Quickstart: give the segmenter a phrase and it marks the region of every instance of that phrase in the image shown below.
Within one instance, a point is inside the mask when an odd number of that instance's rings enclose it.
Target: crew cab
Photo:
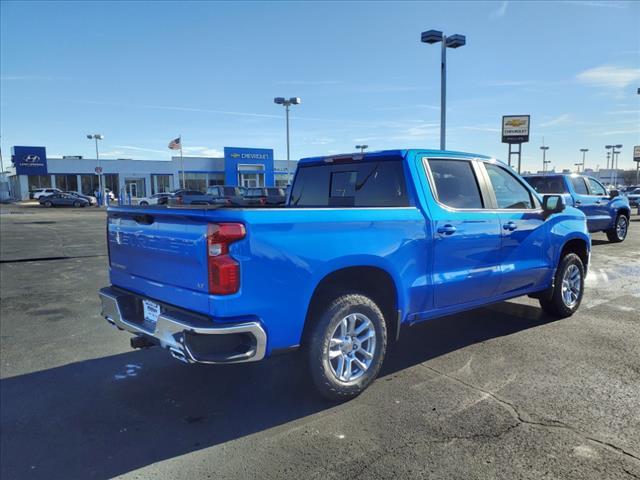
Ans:
[[[107,223],[110,286],[101,289],[102,314],[111,325],[134,334],[132,347],[164,346],[175,358],[188,363],[220,363],[251,362],[300,348],[307,359],[309,376],[321,394],[334,400],[355,397],[374,380],[380,369],[389,343],[398,340],[402,330],[431,319],[524,295],[538,298],[542,309],[554,317],[570,317],[581,304],[591,245],[583,212],[566,204],[562,194],[539,196],[525,181],[504,164],[488,157],[458,152],[430,150],[395,150],[360,154],[308,158],[300,160],[287,205],[281,208],[206,206],[109,207]]]
[[[590,232],[604,231],[611,242],[621,242],[627,237],[631,209],[627,198],[620,195],[618,191],[613,189],[609,191],[595,178],[588,176],[576,174],[547,174],[541,175],[524,176],[525,180],[540,194],[563,194],[568,204],[573,206],[584,212],[587,218],[587,224]]]

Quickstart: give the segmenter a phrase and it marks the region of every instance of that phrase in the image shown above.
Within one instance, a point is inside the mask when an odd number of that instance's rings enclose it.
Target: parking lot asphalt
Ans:
[[[605,479],[640,478],[640,216],[634,215],[626,242],[610,245],[603,234],[594,234],[591,270],[582,307],[573,317],[557,322],[543,315],[534,299],[519,299],[428,322],[402,332],[401,340],[389,353],[379,379],[357,399],[341,405],[320,400],[305,378],[297,353],[254,364],[219,366],[187,366],[158,349],[134,351],[129,348],[129,335],[111,328],[99,315],[98,289],[108,284],[104,213],[97,209],[45,209],[21,206],[0,206],[0,475],[1,479],[172,478],[396,478]]]

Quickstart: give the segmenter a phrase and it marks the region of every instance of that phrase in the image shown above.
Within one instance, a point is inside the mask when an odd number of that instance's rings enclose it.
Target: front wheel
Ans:
[[[606,232],[607,237],[610,242],[617,243],[621,242],[625,239],[627,235],[629,222],[627,217],[623,214],[619,214],[616,219],[614,227]]]
[[[561,318],[565,318],[574,314],[578,309],[582,299],[584,290],[584,266],[580,257],[573,253],[569,253],[562,258],[555,275],[554,284],[548,292],[540,298],[540,304],[542,309],[547,313],[555,317]]]
[[[45,201],[44,204],[45,207],[52,207],[52,205],[53,205],[51,201]]]
[[[81,202],[77,201],[74,201],[73,206],[76,208],[80,208],[82,206]]]
[[[307,354],[311,376],[316,387],[323,396],[332,400],[346,400],[356,397],[374,381],[381,367],[385,355],[387,344],[386,324],[382,312],[373,300],[361,294],[348,294],[339,297],[332,302],[315,318],[309,320],[314,322],[310,334]]]
[[[145,201],[142,201],[138,204],[141,206],[148,206],[149,204],[149,203]]]

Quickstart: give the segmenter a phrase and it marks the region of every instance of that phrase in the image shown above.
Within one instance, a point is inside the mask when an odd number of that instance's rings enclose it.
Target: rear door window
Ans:
[[[467,209],[482,209],[484,205],[477,180],[470,161],[464,160],[448,160],[430,159],[428,162],[434,184],[436,191],[436,196],[439,202],[449,207]]]
[[[583,177],[571,177],[571,181],[574,191],[578,194],[585,195],[589,195],[588,190]]]
[[[401,160],[381,160],[335,164],[300,166],[297,172],[291,195],[290,207],[401,207],[409,205],[406,187],[403,165]]]

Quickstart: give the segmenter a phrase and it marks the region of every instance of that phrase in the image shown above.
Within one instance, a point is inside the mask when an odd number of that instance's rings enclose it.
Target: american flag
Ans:
[[[179,137],[174,139],[169,143],[168,148],[173,150],[177,150],[181,149],[181,138]]]

